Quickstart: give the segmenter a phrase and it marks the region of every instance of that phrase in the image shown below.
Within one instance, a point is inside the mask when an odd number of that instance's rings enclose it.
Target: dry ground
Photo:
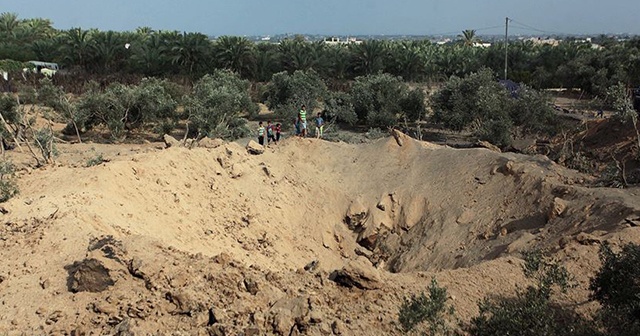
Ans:
[[[195,335],[330,334],[357,335],[401,334],[396,319],[403,297],[426,290],[433,276],[448,290],[459,319],[464,323],[477,313],[477,301],[489,294],[510,295],[527,283],[521,271],[520,251],[544,247],[568,266],[580,285],[561,298],[586,312],[596,307],[587,300],[587,282],[598,266],[598,244],[606,239],[616,246],[629,241],[640,243],[640,228],[636,227],[640,206],[637,190],[591,189],[580,186],[588,177],[556,165],[544,156],[528,156],[477,149],[460,150],[417,141],[401,135],[358,145],[294,138],[267,149],[263,155],[251,155],[238,143],[223,143],[204,148],[168,148],[156,142],[138,145],[61,144],[57,164],[37,169],[22,169],[19,174],[20,195],[4,204],[0,237],[0,333],[32,335],[44,334]],[[352,289],[333,280],[336,270],[356,279]],[[100,153],[110,162],[86,168],[86,161]],[[15,162],[29,163],[29,155],[12,152]]]

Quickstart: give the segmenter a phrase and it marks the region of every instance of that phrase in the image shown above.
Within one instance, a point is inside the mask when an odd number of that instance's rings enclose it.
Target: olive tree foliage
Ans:
[[[266,89],[266,105],[277,114],[282,117],[293,118],[297,113],[301,106],[305,104],[307,111],[313,112],[324,99],[327,93],[327,89],[326,85],[320,76],[313,70],[298,70],[290,74],[286,72],[282,72],[274,74]]]
[[[251,100],[249,92],[249,82],[241,79],[235,74],[229,71],[217,70],[212,74],[203,76],[194,86],[191,94],[184,98],[185,110],[188,116],[190,132],[199,138],[207,136],[228,139],[236,139],[249,135],[249,129],[243,116],[257,114],[258,108]]]
[[[637,265],[640,261],[640,246],[633,244],[624,245],[621,250],[614,252],[610,245],[606,244],[601,246],[600,255],[602,266],[596,275],[591,281],[590,288],[593,292],[592,297],[601,303],[602,308],[598,315],[609,335],[640,335],[640,284],[638,280],[640,276],[640,269]]]
[[[376,74],[357,78],[351,90],[352,99],[355,112],[359,120],[366,123],[372,127],[390,127],[396,125],[399,119],[406,118],[410,120],[417,120],[425,114],[424,93],[419,89],[415,89],[411,90],[400,78],[387,74]]]
[[[514,133],[531,134],[537,133],[552,134],[555,130],[557,118],[552,108],[548,97],[526,86],[522,86],[515,92],[511,93],[497,81],[492,71],[484,68],[477,72],[463,77],[451,77],[440,90],[431,97],[431,104],[433,111],[432,120],[441,124],[445,127],[457,131],[468,130],[481,140],[486,140],[503,147],[511,144]]]
[[[62,88],[54,85],[50,78],[44,78],[40,80],[40,86],[37,91],[37,101],[43,105],[53,109],[59,113],[67,124],[63,132],[64,133],[69,135],[74,134],[77,136],[79,142],[82,142],[80,130],[78,126],[78,121],[77,108],[66,95]]]
[[[18,107],[18,103],[15,98],[8,94],[0,94],[0,112],[5,121],[9,124],[15,125],[19,123],[22,119],[22,115]],[[12,130],[6,128],[7,125],[1,122],[0,127],[0,136],[5,139],[11,136]]]
[[[144,78],[139,85],[126,85],[115,83],[102,90],[94,85],[80,98],[76,105],[77,111],[73,116],[75,124],[82,129],[87,130],[99,125],[106,126],[115,140],[123,137],[128,130],[143,128],[153,123],[163,123],[170,122],[176,118],[175,112],[177,104],[168,91],[163,80],[152,78]]]
[[[475,336],[512,335],[534,336],[543,335],[573,335],[578,336],[601,335],[594,325],[580,315],[567,308],[555,303],[551,296],[558,291],[563,292],[574,285],[571,275],[561,263],[537,251],[525,253],[523,270],[526,277],[533,280],[534,284],[518,291],[515,297],[487,297],[479,304],[480,314],[472,319],[468,330],[470,334]]]
[[[5,202],[11,198],[19,193],[18,185],[15,180],[15,165],[10,161],[3,159],[0,162],[0,203]]]
[[[348,93],[337,91],[330,91],[327,96],[324,102],[324,110],[323,112],[325,117],[329,123],[338,122],[344,122],[351,125],[355,124],[358,119],[353,107],[352,97]]]
[[[620,119],[623,122],[631,122],[636,132],[637,139],[639,150],[640,148],[640,131],[638,128],[638,112],[634,109],[632,101],[628,91],[626,87],[621,81],[616,84],[609,87],[606,91],[606,102],[613,108],[616,113],[616,117]]]

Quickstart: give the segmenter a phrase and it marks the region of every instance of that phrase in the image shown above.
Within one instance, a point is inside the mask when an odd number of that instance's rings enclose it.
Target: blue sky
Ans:
[[[456,33],[464,29],[478,29],[478,34],[501,34],[504,28],[481,29],[503,25],[505,16],[515,19],[512,29],[513,33],[537,33],[532,28],[544,31],[575,34],[624,33],[640,34],[640,0],[416,0],[189,0],[0,0],[0,12],[16,12],[20,18],[42,17],[52,19],[56,28],[67,29],[72,27],[97,28],[104,30],[132,30],[140,26],[148,26],[157,29],[199,32],[211,35],[260,35],[286,33],[335,34],[345,35],[352,34],[410,34],[421,35],[445,33]]]

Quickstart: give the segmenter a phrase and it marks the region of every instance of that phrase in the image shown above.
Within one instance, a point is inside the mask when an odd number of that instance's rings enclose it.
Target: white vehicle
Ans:
[[[29,61],[28,63],[32,64],[36,67],[33,70],[34,73],[40,73],[48,77],[50,77],[54,75],[59,69],[59,65],[56,63],[47,62],[35,61]],[[24,72],[28,71],[28,69],[23,69],[23,73]]]

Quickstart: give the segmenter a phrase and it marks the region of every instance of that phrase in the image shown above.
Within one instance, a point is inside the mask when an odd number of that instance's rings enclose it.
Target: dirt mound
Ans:
[[[477,301],[487,294],[509,293],[524,282],[517,253],[535,247],[551,248],[567,261],[583,282],[593,270],[599,241],[638,241],[636,198],[621,191],[586,189],[573,184],[585,178],[577,172],[566,170],[542,156],[533,157],[478,149],[458,150],[413,140],[400,133],[393,137],[358,145],[293,138],[267,149],[260,155],[250,155],[245,147],[233,143],[189,149],[178,145],[162,151],[116,156],[112,161],[88,168],[65,165],[36,170],[20,177],[21,194],[7,203],[0,234],[0,297],[0,332],[18,330],[28,333],[177,333],[222,335],[249,334],[348,334],[371,335],[399,333],[396,312],[403,297],[426,289],[433,275],[448,288],[460,317],[465,321],[477,312]]]

